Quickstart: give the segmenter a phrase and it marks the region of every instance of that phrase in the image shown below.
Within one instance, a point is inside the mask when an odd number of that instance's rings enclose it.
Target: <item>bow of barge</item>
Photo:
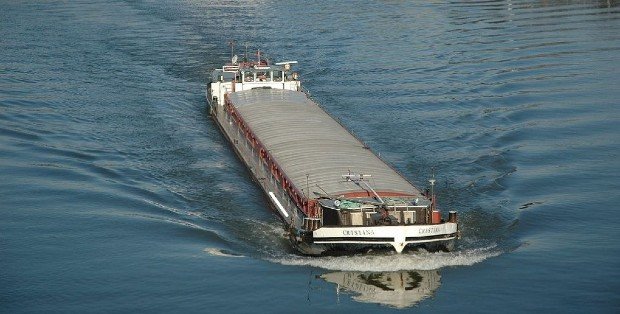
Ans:
[[[437,211],[434,192],[422,192],[376,155],[360,140],[327,113],[303,91],[297,73],[292,71],[293,61],[271,64],[266,59],[250,62],[238,62],[235,55],[233,62],[213,71],[206,95],[211,116],[263,191],[276,212],[288,227],[292,244],[303,254],[317,255],[332,250],[361,248],[371,246],[392,246],[399,254],[407,246],[423,246],[429,249],[450,249],[458,235],[457,214],[451,211],[445,218]]]

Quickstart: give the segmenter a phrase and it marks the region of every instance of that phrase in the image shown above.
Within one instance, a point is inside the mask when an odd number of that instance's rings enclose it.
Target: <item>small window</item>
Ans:
[[[268,72],[257,72],[256,75],[257,81],[263,82],[268,81],[270,81],[270,76]]]
[[[254,80],[254,73],[250,72],[252,71],[247,71],[245,72],[244,73],[244,78],[245,82],[253,82]]]
[[[273,81],[277,81],[278,82],[282,81],[282,71],[276,71],[278,70],[274,71],[273,72]]]

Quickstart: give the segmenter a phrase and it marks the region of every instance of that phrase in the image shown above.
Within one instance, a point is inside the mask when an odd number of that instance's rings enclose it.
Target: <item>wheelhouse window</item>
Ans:
[[[282,76],[282,71],[276,70],[274,71],[273,72],[273,81],[277,82],[281,82],[282,80],[283,74]]]
[[[269,81],[271,80],[269,72],[265,72],[261,71],[259,72],[257,72],[256,75],[257,81],[262,81],[260,82]]]
[[[246,71],[243,73],[244,81],[247,82],[253,82],[255,78],[254,77],[254,73],[250,71]]]

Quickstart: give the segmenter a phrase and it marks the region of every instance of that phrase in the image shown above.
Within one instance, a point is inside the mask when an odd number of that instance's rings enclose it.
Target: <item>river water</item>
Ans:
[[[620,30],[619,1],[390,1],[334,3],[330,1],[74,1],[2,1],[0,24],[0,312],[276,312],[280,313],[413,311],[418,312],[579,312],[620,313],[620,214]],[[274,60],[295,59],[305,86],[324,107],[417,185],[424,187],[432,172],[436,172],[440,208],[459,211],[463,237],[452,253],[408,252],[402,255],[383,252],[334,257],[302,257],[291,251],[278,218],[206,113],[204,93],[209,71],[230,59],[229,39],[237,40],[237,53],[244,54],[244,44],[267,51]]]

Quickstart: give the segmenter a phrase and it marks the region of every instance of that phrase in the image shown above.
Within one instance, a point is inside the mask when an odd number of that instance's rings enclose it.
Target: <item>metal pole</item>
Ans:
[[[309,199],[310,197],[309,182],[309,174],[306,174],[307,184],[306,198]]]

